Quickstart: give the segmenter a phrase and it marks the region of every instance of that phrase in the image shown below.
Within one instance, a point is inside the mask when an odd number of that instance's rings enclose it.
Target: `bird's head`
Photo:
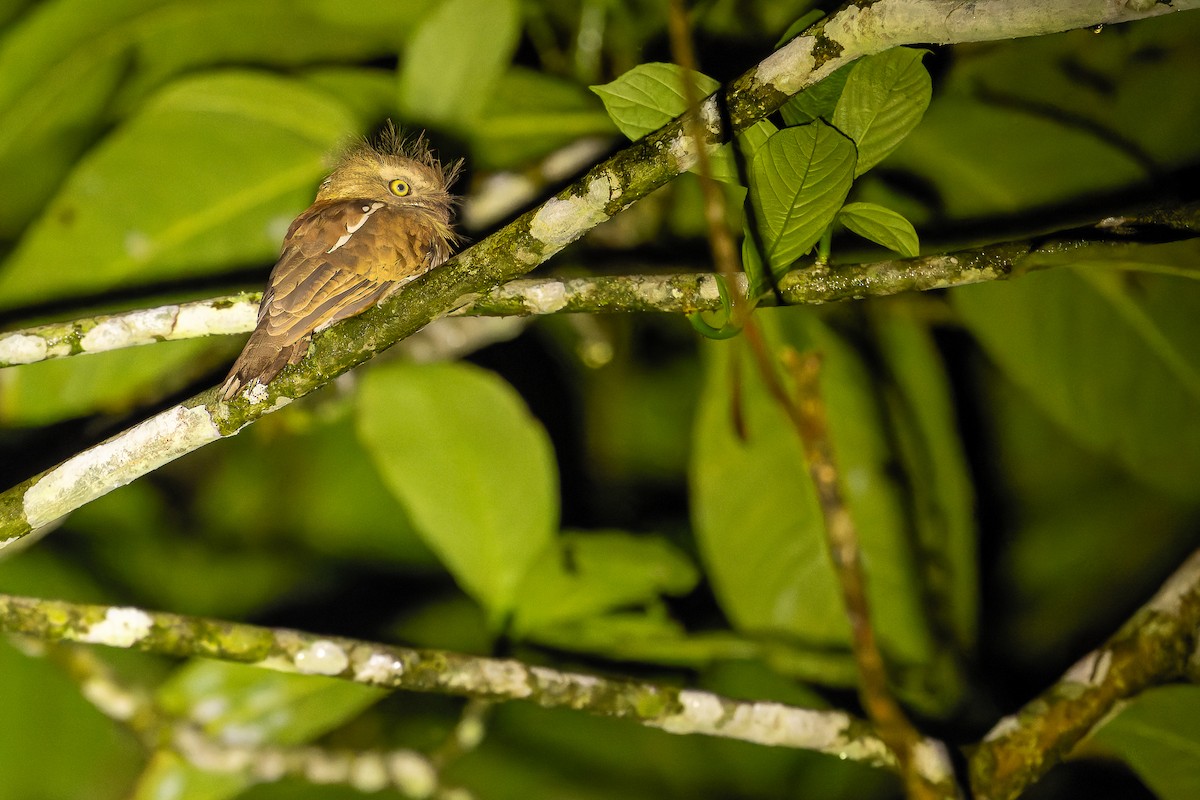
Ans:
[[[316,197],[316,201],[359,200],[380,201],[397,208],[411,208],[428,216],[432,222],[449,225],[454,199],[449,190],[459,171],[461,162],[446,166],[437,160],[422,135],[405,141],[389,123],[376,142],[363,141],[350,148],[342,157],[335,169],[322,183]]]

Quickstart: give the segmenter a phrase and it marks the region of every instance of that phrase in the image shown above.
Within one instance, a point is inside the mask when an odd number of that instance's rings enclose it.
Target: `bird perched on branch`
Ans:
[[[435,157],[422,136],[406,142],[389,123],[376,144],[365,140],[347,151],[331,174],[322,182],[312,205],[293,220],[259,306],[257,326],[219,391],[220,399],[228,401],[248,384],[268,384],[286,365],[296,363],[305,353],[313,333],[362,312],[447,259],[456,238],[451,226],[453,199],[449,191],[462,162],[444,167]]]

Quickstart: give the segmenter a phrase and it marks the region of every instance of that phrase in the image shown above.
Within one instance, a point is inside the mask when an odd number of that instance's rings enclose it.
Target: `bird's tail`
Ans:
[[[297,341],[288,342],[281,337],[274,337],[260,329],[252,334],[245,347],[234,363],[219,391],[219,398],[224,401],[230,400],[244,387],[252,383],[267,384],[289,363],[295,363],[307,350],[308,338]]]

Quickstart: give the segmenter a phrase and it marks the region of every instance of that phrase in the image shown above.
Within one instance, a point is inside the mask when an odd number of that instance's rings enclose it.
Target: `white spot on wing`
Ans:
[[[347,233],[341,236],[335,244],[326,253],[332,253],[350,241],[352,235],[360,229],[374,212],[383,207],[382,203],[377,202],[363,207],[363,215],[354,223],[346,225]]]

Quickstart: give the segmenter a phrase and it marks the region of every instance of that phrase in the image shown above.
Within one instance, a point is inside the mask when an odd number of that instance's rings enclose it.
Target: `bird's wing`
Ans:
[[[259,327],[273,338],[288,343],[298,341],[311,332],[362,312],[400,284],[427,271],[434,248],[427,227],[408,214],[398,212],[377,201],[351,200],[320,204],[309,209],[295,220],[288,232],[280,258],[272,272],[259,312]]]

